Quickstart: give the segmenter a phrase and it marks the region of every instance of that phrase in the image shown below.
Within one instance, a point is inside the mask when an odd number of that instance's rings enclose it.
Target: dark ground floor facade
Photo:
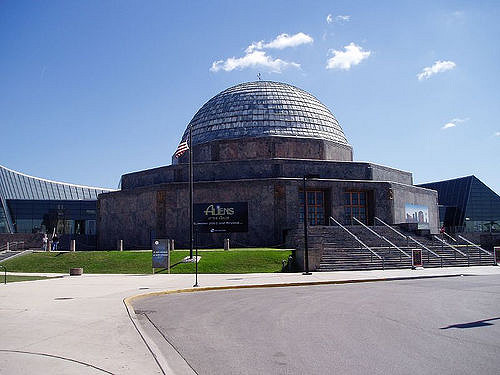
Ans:
[[[194,183],[194,201],[196,209],[200,210],[237,203],[247,207],[247,213],[245,231],[233,233],[219,232],[197,234],[198,245],[202,247],[222,247],[224,238],[230,238],[234,247],[261,246],[279,246],[286,243],[288,234],[303,223],[304,210],[303,179],[299,177],[268,177],[247,179],[202,181]],[[434,191],[399,182],[326,178],[320,173],[318,178],[307,180],[306,194],[309,225],[328,225],[331,217],[346,225],[355,224],[353,217],[372,226],[376,217],[390,224],[403,223],[414,218],[419,221],[419,213],[408,212],[408,207],[425,207],[424,212],[420,212],[420,219],[432,233],[437,233],[439,218],[437,206],[437,195]],[[103,249],[115,249],[118,240],[123,240],[125,248],[150,248],[153,238],[174,238],[177,248],[189,248],[189,191],[187,182],[168,182],[146,186],[132,187],[130,181],[125,181],[131,189],[100,195],[98,203],[98,248]],[[155,172],[157,182],[161,173],[170,173],[169,168],[180,168],[169,166]],[[302,169],[307,166],[302,163]]]

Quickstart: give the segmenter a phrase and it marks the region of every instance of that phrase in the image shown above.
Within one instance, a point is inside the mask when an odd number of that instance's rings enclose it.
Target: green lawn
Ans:
[[[152,273],[151,258],[151,251],[144,252],[120,251],[101,251],[83,252],[44,252],[34,253],[5,261],[3,265],[11,272],[43,272],[68,273],[71,267],[83,267],[85,273],[130,273],[135,274]],[[288,250],[267,250],[262,249],[258,250],[206,251],[200,251],[201,260],[198,264],[198,273],[245,273],[268,272],[281,272],[282,260],[287,259],[292,252]],[[171,261],[172,267],[171,273],[195,273],[195,265],[187,263],[175,264],[190,254],[188,251],[172,251]],[[167,271],[156,270],[163,273]]]
[[[39,280],[48,279],[51,277],[35,276],[23,276],[11,275],[7,275],[7,283],[15,282],[28,281]],[[0,281],[3,285],[4,281],[4,277],[3,273],[0,277]]]

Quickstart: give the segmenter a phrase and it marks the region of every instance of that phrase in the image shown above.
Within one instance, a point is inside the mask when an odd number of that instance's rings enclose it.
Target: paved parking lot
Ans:
[[[379,282],[354,284],[214,291],[157,296],[138,300],[133,303],[137,314],[149,320],[149,331],[154,325],[194,371],[199,374],[425,374],[497,374],[500,367],[500,275],[489,275]]]

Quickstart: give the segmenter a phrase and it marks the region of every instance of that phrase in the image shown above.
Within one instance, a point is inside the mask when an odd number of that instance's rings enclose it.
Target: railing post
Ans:
[[[1,267],[4,269],[4,283],[6,286],[6,279],[7,275],[6,274],[7,270],[5,266],[1,265],[0,266]]]
[[[11,243],[7,242],[6,247],[6,251],[10,251],[10,244]]]

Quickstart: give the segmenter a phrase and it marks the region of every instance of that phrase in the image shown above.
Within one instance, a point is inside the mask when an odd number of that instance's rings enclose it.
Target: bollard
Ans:
[[[229,238],[225,238],[224,241],[224,249],[225,251],[229,251],[230,249],[230,245]]]
[[[124,246],[123,245],[123,240],[118,240],[117,247],[118,251],[123,251]]]
[[[52,242],[53,241],[48,241],[47,244],[47,251],[50,252],[51,252]]]
[[[174,247],[174,239],[170,239],[170,250],[174,251],[172,250],[176,249]]]
[[[75,250],[76,252],[76,239],[75,241],[74,239],[70,241],[70,251],[74,252]]]
[[[10,244],[11,243],[7,242],[6,247],[6,251],[10,251]]]

